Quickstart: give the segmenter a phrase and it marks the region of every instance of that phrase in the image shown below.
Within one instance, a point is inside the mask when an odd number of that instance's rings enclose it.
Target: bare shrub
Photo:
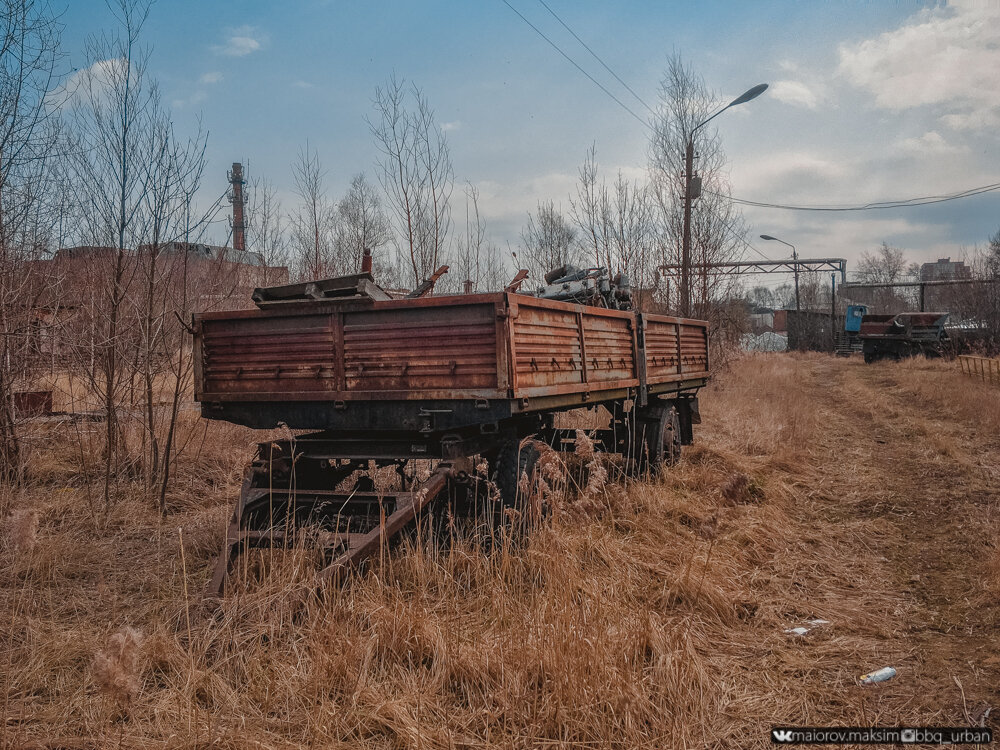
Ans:
[[[36,549],[38,542],[37,536],[39,524],[39,513],[33,510],[25,509],[19,509],[8,518],[5,539],[7,548],[13,553],[29,555]]]
[[[126,627],[110,636],[105,647],[95,655],[92,665],[94,680],[103,695],[120,703],[130,703],[138,694],[140,689],[139,672],[139,662],[143,641],[142,634],[134,628]]]

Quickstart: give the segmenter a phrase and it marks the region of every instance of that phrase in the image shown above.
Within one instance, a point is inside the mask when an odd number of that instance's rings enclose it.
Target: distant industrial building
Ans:
[[[953,261],[949,258],[941,258],[932,263],[925,263],[920,266],[920,282],[964,280],[972,278],[972,270],[965,265],[964,261]]]

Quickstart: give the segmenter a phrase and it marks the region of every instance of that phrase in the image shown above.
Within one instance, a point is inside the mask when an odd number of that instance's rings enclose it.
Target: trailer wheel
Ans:
[[[667,466],[673,466],[680,460],[682,445],[682,435],[679,412],[676,406],[671,406],[668,410],[664,420],[665,424],[663,438],[663,454],[662,465]]]
[[[665,420],[662,415],[658,415],[654,413],[650,416],[641,416],[635,419],[635,423],[630,434],[630,450],[628,456],[632,465],[632,472],[636,477],[656,472],[663,460],[663,448],[665,440]]]
[[[680,458],[683,439],[679,412],[675,405],[661,404],[645,410],[634,418],[634,425],[630,426],[626,455],[630,468],[630,474],[634,476],[655,475],[665,467],[676,464]]]
[[[500,505],[494,510],[498,521],[506,522],[507,510],[514,510],[521,514],[522,518],[529,515],[536,515],[540,512],[539,477],[536,470],[540,452],[536,440],[519,440],[515,438],[504,440],[498,449],[487,456],[490,466],[490,477],[497,487],[500,497]],[[532,507],[535,501],[539,501],[537,509]]]

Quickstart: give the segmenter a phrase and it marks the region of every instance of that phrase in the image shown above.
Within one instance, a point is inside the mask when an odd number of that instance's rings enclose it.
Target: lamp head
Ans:
[[[743,93],[742,95],[732,101],[728,106],[730,107],[740,105],[758,97],[761,94],[768,88],[768,84],[763,83],[757,85]]]

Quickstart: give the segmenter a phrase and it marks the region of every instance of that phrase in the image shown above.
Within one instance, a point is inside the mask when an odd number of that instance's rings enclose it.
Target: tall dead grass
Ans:
[[[78,468],[39,451],[35,459],[50,462],[45,484],[17,502],[39,520],[32,551],[7,544],[0,579],[3,612],[0,747],[43,746],[85,737],[85,746],[162,747],[760,747],[769,746],[770,723],[859,724],[922,718],[897,705],[892,686],[863,700],[855,676],[893,657],[903,602],[884,587],[885,560],[872,544],[884,530],[830,510],[840,489],[815,466],[829,446],[814,355],[748,357],[737,362],[702,395],[703,424],[681,464],[652,482],[600,485],[598,467],[575,475],[566,503],[525,540],[485,546],[477,536],[433,536],[433,518],[360,574],[297,610],[288,605],[288,590],[311,579],[317,560],[305,549],[274,553],[237,567],[233,592],[213,615],[201,616],[198,598],[236,493],[252,436],[247,431],[193,420],[186,426],[193,448],[185,453],[166,524],[139,495],[124,498],[101,524],[88,514]],[[831,621],[803,639],[783,632],[811,617]],[[575,462],[594,462],[582,439]]]

